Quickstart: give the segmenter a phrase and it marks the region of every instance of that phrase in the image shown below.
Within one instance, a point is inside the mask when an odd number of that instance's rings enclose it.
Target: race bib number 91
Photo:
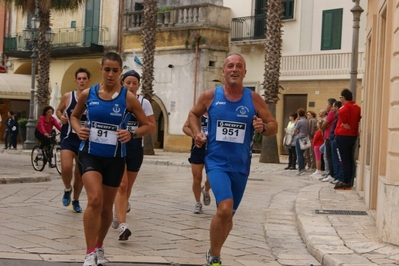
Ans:
[[[92,122],[90,130],[90,136],[89,141],[101,144],[116,145],[117,141],[116,132],[118,128],[118,125],[107,124],[98,122]]]
[[[244,143],[246,124],[244,123],[235,122],[227,121],[222,121],[218,120],[217,123],[216,136],[216,140],[219,141],[229,142],[236,143]]]

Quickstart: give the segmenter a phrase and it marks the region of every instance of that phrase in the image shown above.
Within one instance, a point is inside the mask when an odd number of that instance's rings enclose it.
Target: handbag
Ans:
[[[293,135],[289,133],[287,133],[284,137],[283,141],[283,145],[286,147],[291,147],[292,139],[293,139]]]
[[[305,150],[311,147],[311,143],[312,144],[309,138],[310,137],[302,137],[304,138],[299,138],[300,149],[303,150]]]

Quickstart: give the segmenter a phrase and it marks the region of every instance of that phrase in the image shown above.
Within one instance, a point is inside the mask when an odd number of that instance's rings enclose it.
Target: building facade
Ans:
[[[361,97],[362,103],[362,113],[359,156],[357,168],[356,188],[375,217],[378,233],[383,241],[399,245],[399,229],[397,225],[399,218],[399,171],[396,166],[399,162],[399,146],[398,137],[399,121],[396,117],[399,113],[399,0],[368,0],[367,21],[365,32],[365,59],[365,73]]]

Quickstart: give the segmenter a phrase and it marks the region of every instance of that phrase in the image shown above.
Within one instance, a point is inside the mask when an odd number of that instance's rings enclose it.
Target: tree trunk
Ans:
[[[280,163],[279,158],[278,148],[277,141],[277,136],[275,135],[273,136],[269,136],[265,137],[265,135],[262,140],[262,147],[259,162],[264,163]],[[276,115],[276,104],[268,104],[268,107],[270,111],[274,118]]]

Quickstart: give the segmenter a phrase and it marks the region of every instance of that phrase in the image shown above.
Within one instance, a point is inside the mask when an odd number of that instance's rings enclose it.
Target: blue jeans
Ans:
[[[334,174],[335,179],[342,182],[343,181],[339,179],[341,175],[340,172],[341,172],[341,168],[339,159],[337,149],[337,145],[335,139],[334,140],[330,140],[331,148],[332,162]]]
[[[303,156],[304,150],[301,150],[299,142],[300,140],[300,138],[297,138],[295,143],[297,156],[298,167],[298,171],[304,170],[305,167],[304,162],[304,154]]]
[[[355,159],[354,156],[354,144],[355,146],[357,140],[357,136],[336,136],[336,143],[340,153],[342,162],[339,180],[340,180],[345,183],[348,183],[353,184],[354,174]]]

